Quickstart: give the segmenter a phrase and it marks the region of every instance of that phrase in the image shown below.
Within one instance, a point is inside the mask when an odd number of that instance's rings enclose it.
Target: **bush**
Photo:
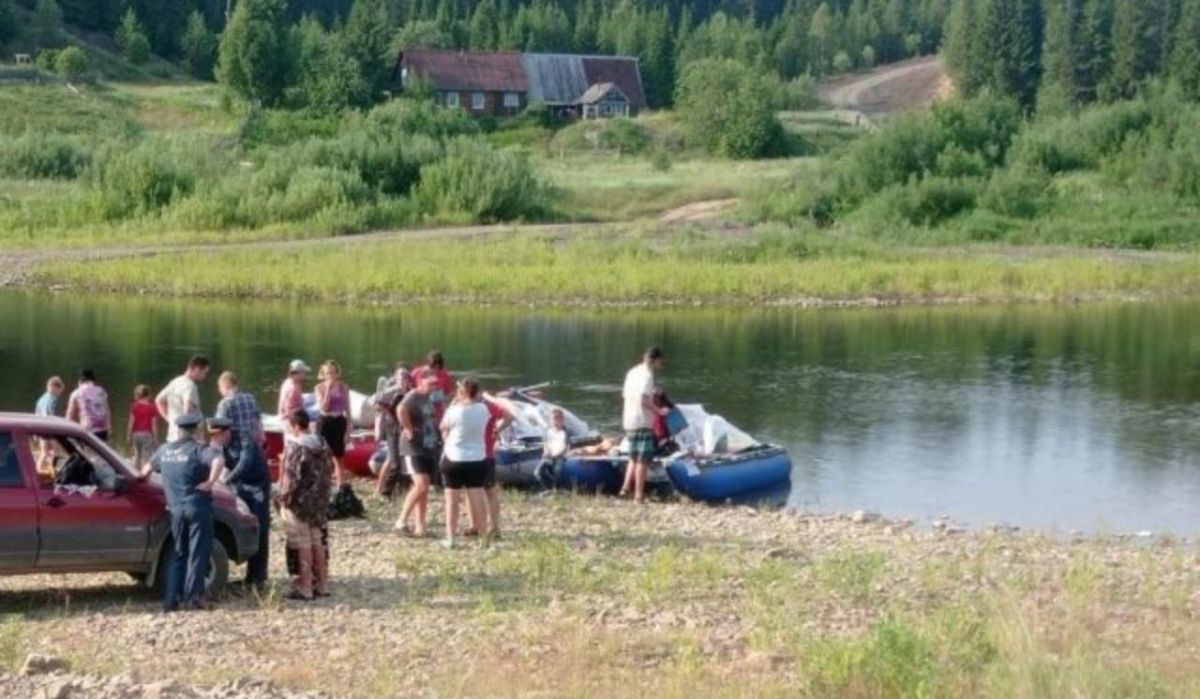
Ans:
[[[87,72],[89,65],[87,56],[82,49],[77,46],[70,46],[60,51],[55,58],[55,70],[65,79],[72,82],[77,81]]]
[[[601,144],[605,147],[623,154],[638,154],[644,151],[650,142],[650,136],[644,127],[629,118],[616,118],[607,121],[605,127],[601,132]]]
[[[839,51],[835,56],[832,65],[834,73],[845,73],[850,71],[853,67],[853,63],[849,55],[844,51]]]
[[[936,105],[929,113],[905,116],[877,132],[855,142],[842,165],[839,179],[839,196],[843,205],[851,208],[868,196],[890,186],[909,185],[913,179],[938,176],[952,179],[966,175],[982,175],[1004,163],[1011,144],[1022,123],[1021,110],[1014,100],[983,95],[969,100]]]
[[[143,65],[149,60],[151,53],[151,47],[149,41],[145,35],[141,33],[134,33],[128,36],[122,50],[124,55],[128,61],[134,65]]]
[[[1039,168],[1053,174],[1075,170],[1096,168],[1104,158],[1122,149],[1128,137],[1144,131],[1153,121],[1153,112],[1145,100],[1133,100],[1090,109],[1078,115],[1070,115],[1037,124],[1025,132],[1015,145],[1015,158],[1030,166]]]
[[[801,111],[817,109],[820,105],[818,82],[811,74],[803,74],[785,84],[783,90],[783,109]]]
[[[680,78],[676,103],[676,109],[693,139],[711,153],[732,158],[759,158],[779,152],[783,130],[774,112],[781,91],[776,83],[761,73],[731,59],[704,59],[686,65]]]
[[[471,135],[479,133],[480,129],[478,124],[462,110],[445,109],[429,101],[420,100],[398,99],[377,106],[368,112],[364,120],[365,127],[379,133],[407,135],[423,135],[439,139],[446,139],[463,135]]]
[[[309,141],[303,149],[302,161],[318,165],[329,166],[357,173],[363,181],[383,194],[394,195],[407,195],[418,181],[422,167],[439,159],[443,153],[441,144],[429,136],[421,135],[410,136],[403,133],[368,129],[347,129],[335,139]]]
[[[46,49],[39,52],[35,62],[37,67],[41,70],[48,73],[53,73],[57,72],[57,67],[56,63],[59,51],[52,49]]]
[[[117,219],[153,213],[192,191],[195,181],[194,163],[190,163],[180,150],[158,141],[147,141],[132,147],[122,143],[115,143],[98,153],[87,173],[89,186],[97,214],[106,219]]]
[[[873,206],[912,225],[935,226],[974,207],[978,190],[973,180],[953,179],[935,176],[922,179],[912,179],[906,184],[893,186],[883,191]]]
[[[46,134],[34,132],[29,132],[19,137],[0,137],[0,176],[39,179],[75,179],[86,169],[91,159],[90,151],[71,139],[58,134]]]
[[[995,213],[1018,218],[1033,218],[1042,210],[1052,193],[1050,177],[1043,171],[1022,166],[1013,166],[995,172],[980,196],[980,204],[985,208]]]
[[[267,146],[284,146],[315,137],[333,137],[338,131],[340,123],[338,119],[332,116],[313,111],[269,110],[253,108],[245,116],[239,128],[238,142],[245,148],[250,149]]]
[[[545,211],[548,197],[545,189],[537,179],[528,161],[523,155],[510,151],[497,151],[481,141],[473,139],[460,139],[449,143],[445,160],[426,166],[414,195],[427,213],[454,216],[465,216],[476,222],[503,221],[535,216]]]

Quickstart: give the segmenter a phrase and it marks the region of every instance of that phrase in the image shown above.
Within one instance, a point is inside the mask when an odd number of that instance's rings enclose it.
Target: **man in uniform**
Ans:
[[[192,609],[206,609],[205,582],[214,536],[211,490],[223,467],[225,459],[196,441],[196,433],[203,418],[196,414],[184,414],[175,421],[176,438],[161,447],[151,460],[153,469],[159,472],[171,519],[171,531],[174,542],[174,548],[165,576],[164,612],[176,611],[182,605]],[[227,443],[230,423],[226,419],[220,432],[223,436],[217,438]]]

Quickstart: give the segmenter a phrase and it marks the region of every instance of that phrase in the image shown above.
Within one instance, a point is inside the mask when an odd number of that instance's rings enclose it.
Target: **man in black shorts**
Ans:
[[[437,454],[440,435],[435,415],[436,407],[430,396],[437,388],[437,375],[433,370],[424,369],[414,379],[414,387],[400,403],[396,410],[401,429],[397,447],[398,461],[413,481],[395,526],[398,531],[424,537],[426,529],[429,490],[437,464]],[[415,524],[410,529],[408,522],[410,514],[415,515]]]

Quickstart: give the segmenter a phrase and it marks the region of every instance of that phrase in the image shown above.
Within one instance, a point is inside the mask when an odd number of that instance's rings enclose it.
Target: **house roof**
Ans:
[[[618,87],[636,109],[644,109],[646,105],[640,74],[638,59],[634,57],[566,54],[541,54],[525,53],[520,56],[530,83],[529,99],[552,105],[565,105],[576,104],[592,85],[599,83],[611,83]]]
[[[611,93],[615,93],[622,101],[629,102],[627,96],[617,87],[612,83],[605,82],[592,85],[578,100],[579,104],[589,105],[594,104],[603,100]]]
[[[542,102],[549,105],[576,105],[589,88],[599,83],[611,83],[624,95],[635,109],[645,109],[646,103],[637,57],[503,52],[470,52],[447,50],[414,50],[401,53],[400,62],[404,69],[440,90],[526,92],[530,102]]]
[[[589,85],[604,82],[613,83],[625,96],[633,108],[640,111],[645,109],[647,105],[637,58],[618,56],[584,56],[583,63]]]
[[[513,52],[467,52],[440,50],[416,50],[403,52],[401,62],[403,68],[440,90],[466,90],[528,92],[529,86],[519,53]]]

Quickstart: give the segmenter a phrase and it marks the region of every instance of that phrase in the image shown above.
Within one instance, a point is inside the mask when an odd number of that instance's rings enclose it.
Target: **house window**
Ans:
[[[482,92],[474,92],[472,95],[472,110],[480,111],[485,108],[485,94]]]
[[[460,105],[459,98],[459,94],[456,92],[450,92],[445,94],[445,106],[452,108],[458,108]]]
[[[503,98],[503,106],[506,108],[519,108],[520,104],[520,97],[518,93],[514,92],[505,92]]]

